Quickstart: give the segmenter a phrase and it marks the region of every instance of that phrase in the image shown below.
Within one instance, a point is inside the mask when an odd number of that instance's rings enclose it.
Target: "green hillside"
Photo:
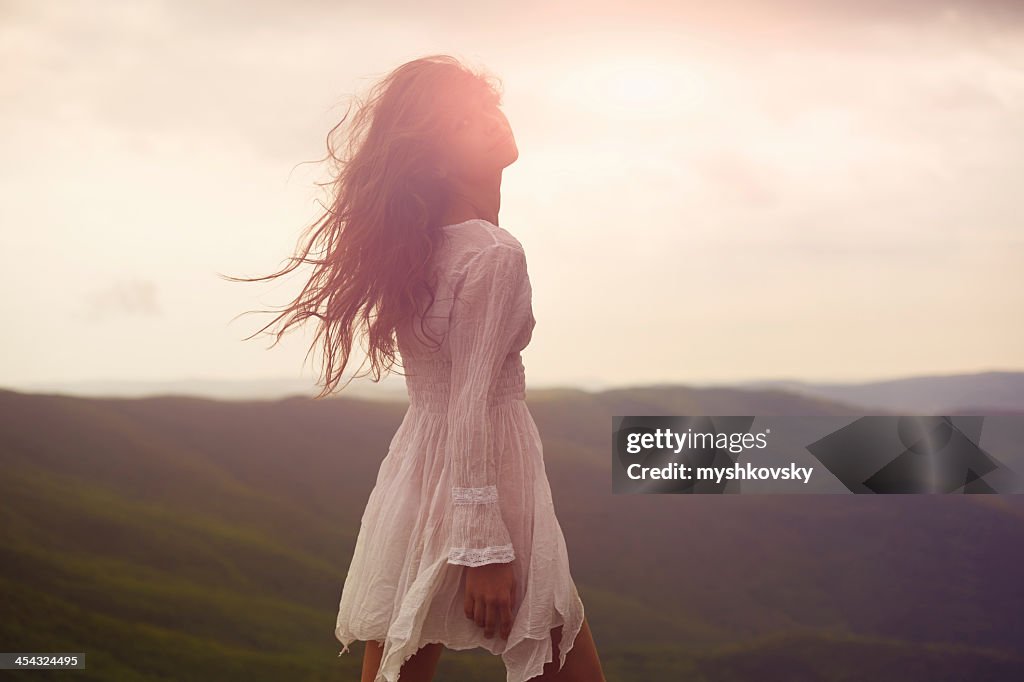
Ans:
[[[332,633],[337,603],[367,496],[406,406],[348,399],[234,402],[175,397],[133,400],[90,399],[0,391],[0,554],[0,638],[4,651],[86,652],[88,669],[73,673],[7,672],[4,679],[159,680],[358,680],[362,647],[341,658]],[[528,399],[544,441],[546,464],[577,583],[610,680],[821,680],[1012,679],[1024,671],[1024,614],[1019,567],[1024,559],[1024,505],[1009,496],[613,496],[610,492],[610,423],[613,414],[846,414],[850,408],[773,391],[665,388],[629,392],[531,392]],[[504,680],[501,660],[480,651],[444,653],[438,680]]]

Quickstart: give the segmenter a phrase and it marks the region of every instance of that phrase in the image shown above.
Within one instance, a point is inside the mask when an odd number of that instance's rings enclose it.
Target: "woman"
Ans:
[[[443,646],[456,650],[482,647],[503,658],[510,682],[529,679],[601,682],[604,676],[570,569],[563,534],[555,515],[537,429],[525,402],[525,372],[520,352],[529,343],[535,323],[525,256],[519,240],[498,224],[502,170],[518,158],[518,148],[503,112],[497,79],[472,71],[450,56],[438,55],[407,62],[386,76],[357,111],[347,159],[331,156],[342,164],[333,184],[333,205],[321,219],[301,261],[318,266],[302,294],[283,312],[293,316],[286,326],[312,315],[323,321],[317,340],[326,332],[327,394],[347,365],[356,315],[365,320],[371,365],[379,374],[381,358],[393,362],[396,346],[402,358],[410,404],[384,458],[368,500],[340,600],[335,633],[345,654],[354,640],[366,641],[361,680],[414,682],[432,679]],[[305,259],[318,239],[323,245],[323,259]],[[341,355],[341,366],[334,373],[332,341]]]

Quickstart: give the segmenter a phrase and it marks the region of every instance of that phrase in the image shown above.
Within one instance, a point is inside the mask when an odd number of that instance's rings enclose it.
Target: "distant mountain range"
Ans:
[[[1024,372],[1007,372],[993,371],[984,373],[910,377],[891,380],[860,383],[815,383],[795,381],[772,381],[750,382],[741,385],[752,389],[763,390],[772,388],[839,401],[866,410],[876,409],[892,412],[936,415],[957,412],[975,411],[979,415],[1013,412],[1024,412]]]
[[[574,388],[594,393],[610,390],[673,386],[717,389],[740,388],[762,391],[775,389],[850,405],[869,415],[873,409],[892,413],[936,415],[959,411],[974,411],[978,414],[1024,412],[1024,372],[992,371],[982,373],[911,377],[862,383],[821,383],[792,380],[779,380],[713,384],[664,383],[612,388],[596,379],[578,384]],[[187,380],[168,382],[120,381],[98,382],[53,382],[20,386],[12,390],[30,393],[48,393],[89,397],[145,397],[174,395],[233,400],[268,399],[312,396],[320,391],[312,381],[280,379],[243,381]],[[362,399],[407,402],[404,376],[391,375],[376,384],[367,380],[353,381],[340,395]]]
[[[180,395],[137,399],[0,392],[0,642],[4,651],[86,652],[88,666],[74,675],[80,680],[358,680],[362,646],[339,659],[333,629],[337,603],[369,492],[406,405],[348,397],[226,401]],[[612,495],[610,483],[610,417],[619,414],[859,415],[864,406],[815,395],[804,386],[799,393],[781,388],[652,386],[590,392],[576,389],[529,390],[528,402],[543,440],[546,468],[576,581],[610,681],[1012,680],[1024,678],[1024,496]],[[1024,390],[1013,396],[1004,387],[1021,376],[976,375],[967,392],[927,396],[924,386],[899,392],[898,412],[938,405],[943,413],[994,402],[980,387],[1001,385],[996,404],[1003,410],[1024,404]],[[504,680],[502,660],[478,651],[445,652],[437,680]],[[13,679],[35,679],[34,673],[7,671]]]

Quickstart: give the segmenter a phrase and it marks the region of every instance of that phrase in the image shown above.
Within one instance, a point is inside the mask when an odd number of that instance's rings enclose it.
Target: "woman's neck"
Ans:
[[[482,219],[498,226],[498,214],[500,207],[500,189],[501,175],[500,170],[495,178],[471,185],[461,185],[454,190],[448,207],[441,221],[442,225],[455,224],[474,219]]]

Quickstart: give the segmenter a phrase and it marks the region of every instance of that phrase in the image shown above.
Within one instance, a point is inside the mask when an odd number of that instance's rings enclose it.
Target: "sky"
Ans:
[[[240,312],[283,306],[302,288],[304,268],[275,283],[229,283],[217,273],[251,278],[278,270],[294,252],[300,231],[319,216],[323,191],[325,139],[350,100],[397,65],[427,54],[448,53],[498,76],[521,156],[503,175],[500,221],[526,248],[537,326],[523,357],[530,386],[737,382],[746,380],[865,381],[915,375],[1024,369],[1024,211],[1024,2],[647,2],[259,2],[118,0],[63,2],[0,0],[0,248],[6,319],[0,355],[0,386],[15,388],[40,382],[288,379],[316,376],[323,364],[308,352],[314,329],[290,333],[274,348],[266,335],[245,341],[272,317]]]

